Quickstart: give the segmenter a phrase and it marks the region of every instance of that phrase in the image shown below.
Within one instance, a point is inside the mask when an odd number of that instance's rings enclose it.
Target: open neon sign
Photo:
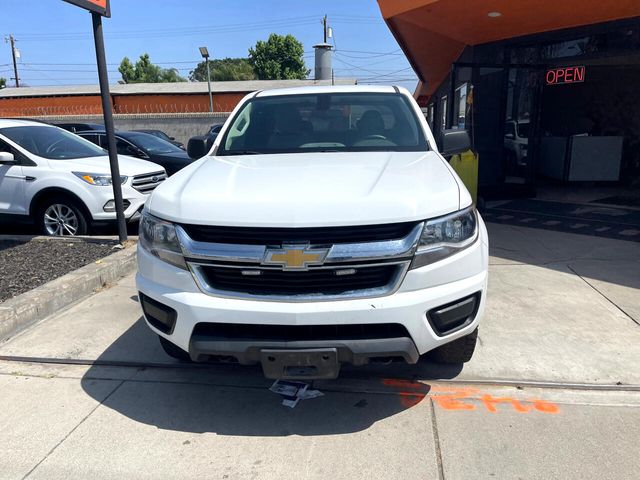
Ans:
[[[546,84],[549,85],[568,84],[585,82],[585,66],[571,66],[569,67],[564,67],[551,69],[546,72]]]

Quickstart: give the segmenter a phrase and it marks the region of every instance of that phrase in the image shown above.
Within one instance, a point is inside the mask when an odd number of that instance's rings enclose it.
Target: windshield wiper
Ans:
[[[232,151],[226,151],[225,150],[224,155],[258,155],[263,153],[263,152],[248,150],[234,150]]]

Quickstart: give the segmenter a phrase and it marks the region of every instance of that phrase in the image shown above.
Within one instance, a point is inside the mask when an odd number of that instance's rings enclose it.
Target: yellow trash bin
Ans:
[[[450,162],[451,165],[463,182],[471,194],[474,204],[477,203],[478,168],[479,156],[471,150],[469,150],[461,154],[452,156]]]

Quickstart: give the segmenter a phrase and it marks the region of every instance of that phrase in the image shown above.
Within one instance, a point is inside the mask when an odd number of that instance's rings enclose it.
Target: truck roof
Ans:
[[[338,85],[334,86],[311,86],[299,87],[281,88],[258,91],[255,96],[259,97],[289,95],[314,94],[323,93],[388,93],[401,92],[410,95],[408,91],[402,87],[379,85]]]

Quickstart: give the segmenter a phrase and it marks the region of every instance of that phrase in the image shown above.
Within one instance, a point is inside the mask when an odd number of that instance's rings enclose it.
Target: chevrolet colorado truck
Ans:
[[[465,131],[445,131],[440,152],[423,114],[407,90],[398,87],[360,86],[334,86],[270,90],[251,93],[237,105],[209,151],[202,136],[189,141],[190,156],[202,157],[161,184],[146,203],[141,219],[138,252],[137,290],[146,321],[170,356],[187,361],[203,362],[220,360],[262,365],[266,377],[295,379],[336,378],[343,364],[359,365],[397,360],[415,364],[424,353],[439,362],[462,363],[471,359],[486,298],[488,261],[487,231],[466,188],[443,156],[467,150],[469,141]]]

